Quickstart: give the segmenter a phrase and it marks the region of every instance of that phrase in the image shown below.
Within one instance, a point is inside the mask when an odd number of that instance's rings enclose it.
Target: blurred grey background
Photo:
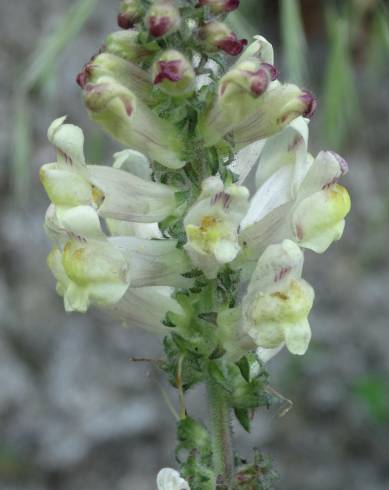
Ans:
[[[0,490],[152,490],[158,468],[174,464],[175,423],[163,400],[159,386],[165,386],[163,378],[150,364],[130,362],[130,357],[161,357],[160,341],[144,333],[125,329],[97,313],[66,315],[45,262],[49,247],[41,225],[48,202],[38,180],[39,165],[53,160],[55,154],[46,140],[46,130],[53,119],[63,114],[86,131],[88,161],[107,161],[117,146],[88,121],[74,76],[95,51],[115,26],[118,3],[93,0],[0,0],[0,331]],[[258,414],[249,438],[237,427],[236,435],[243,454],[256,445],[275,460],[281,476],[275,488],[286,490],[387,490],[389,486],[389,283],[389,72],[389,17],[386,3],[372,0],[327,1],[313,0],[254,1],[242,0],[242,16],[233,15],[232,22],[239,33],[262,33],[274,42],[282,79],[296,81],[317,92],[320,107],[312,125],[311,150],[335,149],[349,160],[350,172],[343,182],[351,191],[353,207],[343,239],[322,256],[307,254],[305,276],[316,288],[316,302],[311,322],[315,336],[308,354],[301,359],[282,353],[269,364],[272,386],[295,403],[286,416],[279,418],[280,406]],[[189,407],[195,412],[205,403],[202,391],[189,396]]]

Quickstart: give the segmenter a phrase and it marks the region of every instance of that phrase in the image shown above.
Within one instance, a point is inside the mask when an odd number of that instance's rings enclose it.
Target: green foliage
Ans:
[[[61,21],[60,25],[51,33],[43,37],[25,64],[26,68],[17,77],[18,81],[15,85],[12,102],[13,121],[12,126],[12,138],[14,150],[11,159],[11,173],[14,192],[19,203],[26,203],[30,178],[29,172],[31,137],[31,126],[29,104],[29,94],[31,90],[37,87],[44,90],[54,75],[62,52],[75,38],[94,10],[98,0],[78,0],[68,11]]]
[[[353,391],[356,396],[364,402],[371,418],[375,422],[381,424],[389,424],[389,398],[388,381],[387,377],[373,374],[364,377],[358,380],[353,387]]]
[[[327,22],[330,46],[330,50],[327,67],[324,87],[323,104],[323,122],[328,142],[336,149],[339,148],[351,126],[355,124],[359,117],[359,102],[355,84],[354,75],[350,52],[350,25],[345,14],[334,10],[329,9],[327,12]]]
[[[236,487],[245,490],[272,490],[274,481],[278,478],[278,476],[273,467],[272,461],[264,457],[261,452],[256,449],[254,451],[254,462],[251,464],[245,463],[238,467],[236,475]],[[239,461],[236,463],[239,465]]]
[[[286,74],[287,78],[292,82],[299,84],[305,83],[307,79],[307,45],[301,15],[301,9],[299,0],[282,0],[281,5],[281,16],[280,20],[281,24],[282,46],[283,45]]]

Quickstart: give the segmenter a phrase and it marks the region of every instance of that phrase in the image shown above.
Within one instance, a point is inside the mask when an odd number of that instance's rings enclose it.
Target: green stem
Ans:
[[[224,390],[212,379],[208,379],[207,384],[209,411],[211,426],[212,449],[213,455],[213,468],[217,477],[222,476],[225,490],[232,490],[234,471],[234,460],[230,409],[227,402]]]

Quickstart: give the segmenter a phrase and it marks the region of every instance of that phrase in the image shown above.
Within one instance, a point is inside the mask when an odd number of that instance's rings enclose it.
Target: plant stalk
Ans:
[[[211,430],[213,461],[213,468],[218,479],[221,480],[223,486],[219,487],[228,490],[233,490],[234,464],[234,458],[230,408],[229,408],[223,388],[218,385],[214,380],[208,378],[207,386],[209,411]]]

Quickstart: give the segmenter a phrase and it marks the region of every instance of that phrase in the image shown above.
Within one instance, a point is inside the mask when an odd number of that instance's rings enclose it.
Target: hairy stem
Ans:
[[[230,411],[223,389],[213,380],[209,379],[207,383],[209,411],[211,427],[211,431],[213,458],[213,465],[215,473],[223,483],[223,488],[230,490],[233,488],[234,462],[233,446]]]

